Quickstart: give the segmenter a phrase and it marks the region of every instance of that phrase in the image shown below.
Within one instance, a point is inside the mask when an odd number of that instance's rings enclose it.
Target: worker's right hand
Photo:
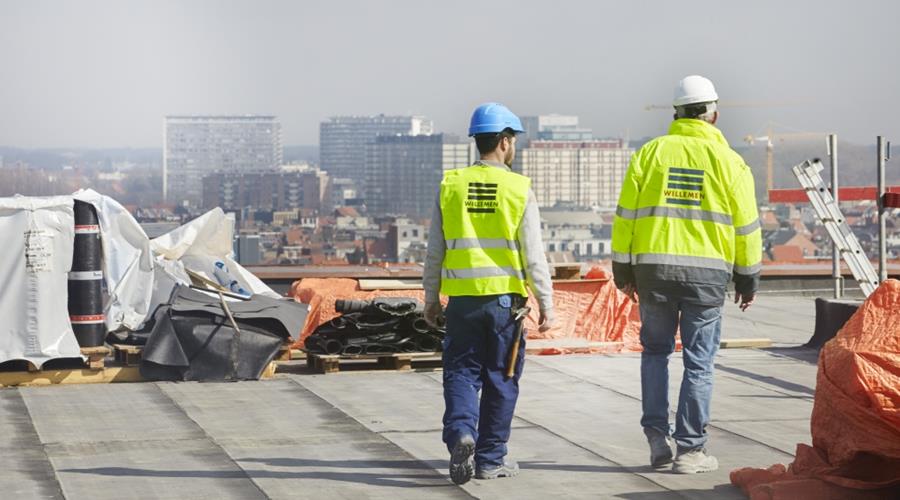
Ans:
[[[735,292],[735,298],[734,300],[735,304],[739,304],[740,310],[745,311],[750,308],[753,303],[755,299],[755,294],[742,294],[738,292]]]
[[[440,302],[434,302],[432,303],[426,303],[424,310],[424,319],[432,328],[443,328],[445,324],[445,319]]]
[[[554,326],[555,320],[555,316],[552,310],[548,312],[541,311],[539,316],[539,320],[538,331],[543,333],[549,330]]]
[[[622,288],[622,292],[626,294],[633,302],[638,303],[638,298],[636,285],[633,283],[628,283]]]

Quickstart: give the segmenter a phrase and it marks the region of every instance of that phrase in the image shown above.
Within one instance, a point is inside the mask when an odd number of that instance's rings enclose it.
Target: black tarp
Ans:
[[[151,330],[143,350],[140,368],[141,375],[146,379],[175,381],[250,380],[258,379],[266,367],[274,358],[282,344],[301,331],[308,311],[308,306],[286,299],[277,299],[256,295],[246,300],[229,300],[227,304],[240,330],[240,335],[236,335],[217,294],[201,292],[184,286],[177,286],[168,303],[159,307],[154,316]]]

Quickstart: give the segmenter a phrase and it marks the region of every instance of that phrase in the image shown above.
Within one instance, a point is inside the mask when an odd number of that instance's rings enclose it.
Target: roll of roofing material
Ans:
[[[342,351],[344,347],[340,341],[333,339],[327,339],[322,344],[322,348],[326,354],[338,354]]]
[[[78,344],[82,347],[94,347],[103,345],[106,335],[105,319],[102,296],[102,284],[103,278],[101,258],[102,253],[100,229],[97,215],[92,205],[76,200],[74,204],[75,235],[72,267],[68,281],[68,304],[70,319]]]
[[[357,355],[363,353],[363,346],[359,345],[347,345],[342,350],[341,354],[346,355]]]

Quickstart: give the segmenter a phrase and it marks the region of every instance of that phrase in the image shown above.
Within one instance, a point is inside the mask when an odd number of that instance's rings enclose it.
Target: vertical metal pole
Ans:
[[[837,138],[836,134],[829,134],[827,140],[828,153],[830,157],[831,177],[831,190],[835,205],[838,206],[839,200],[838,159]],[[834,287],[834,298],[837,299],[841,298],[843,294],[843,280],[841,270],[841,253],[837,243],[832,242],[832,275]]]
[[[883,281],[887,279],[886,250],[886,223],[884,202],[885,186],[885,162],[886,158],[885,149],[885,142],[883,136],[877,136],[877,199],[878,215],[879,237],[879,280]]]

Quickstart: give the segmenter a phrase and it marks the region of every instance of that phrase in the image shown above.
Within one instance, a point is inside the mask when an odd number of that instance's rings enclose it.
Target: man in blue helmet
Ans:
[[[523,132],[520,119],[502,104],[488,103],[478,107],[472,117],[468,135],[474,137],[481,160],[468,167],[445,172],[433,214],[423,280],[426,297],[425,319],[434,326],[445,322],[438,295],[450,296],[445,318],[447,330],[443,347],[443,378],[445,406],[443,439],[450,452],[450,476],[455,483],[462,484],[475,477],[485,479],[515,476],[519,471],[517,463],[506,458],[511,424],[518,395],[518,384],[523,368],[525,344],[520,327],[529,288],[536,296],[540,308],[539,329],[546,332],[553,323],[552,285],[542,241],[538,206],[528,178],[510,170],[516,151],[516,134]]]

